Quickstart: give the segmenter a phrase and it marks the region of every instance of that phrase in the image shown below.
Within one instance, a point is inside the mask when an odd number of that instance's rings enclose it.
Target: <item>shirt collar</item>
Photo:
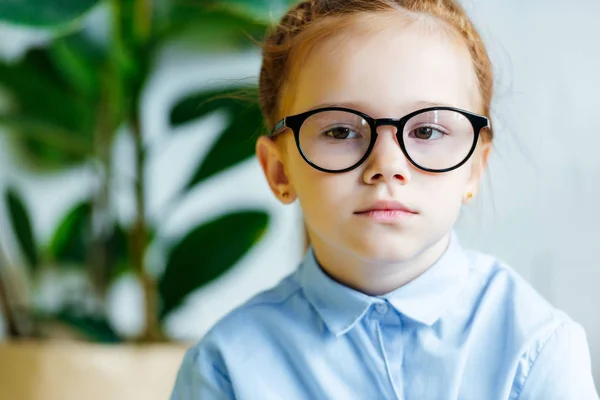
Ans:
[[[460,293],[466,283],[469,267],[469,261],[460,244],[456,233],[452,230],[448,247],[442,256],[428,269],[415,279],[395,290],[381,297],[387,299],[398,312],[426,325],[430,326],[438,320],[447,309],[451,303]]]
[[[418,277],[401,287],[391,292],[381,296],[369,296],[341,284],[335,281],[323,272],[316,260],[312,247],[309,248],[300,267],[297,272],[297,279],[307,299],[319,314],[321,318],[331,332],[338,336],[342,335],[350,330],[366,313],[373,303],[387,300],[399,313],[419,322],[429,326],[439,319],[450,303],[450,300],[456,297],[464,285],[468,271],[468,260],[461,247],[456,234],[452,230],[449,246],[439,260]]]

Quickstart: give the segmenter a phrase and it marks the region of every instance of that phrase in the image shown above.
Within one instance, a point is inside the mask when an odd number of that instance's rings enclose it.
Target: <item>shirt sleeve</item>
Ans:
[[[599,400],[591,372],[591,363],[588,345],[584,329],[578,324],[572,321],[568,321],[559,326],[544,342],[539,344],[539,350],[532,363],[527,374],[524,378],[522,387],[516,399],[521,400],[532,400],[536,399],[555,400]]]
[[[199,345],[188,350],[185,355],[177,375],[175,384],[170,399],[173,400],[231,400],[235,399],[231,383],[227,375],[225,366],[221,358],[217,353],[208,351]]]

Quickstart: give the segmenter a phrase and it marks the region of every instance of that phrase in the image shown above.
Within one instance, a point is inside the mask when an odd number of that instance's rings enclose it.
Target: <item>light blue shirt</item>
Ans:
[[[594,400],[599,398],[593,383],[587,339],[581,326],[553,307],[509,267],[490,256],[462,249],[453,232],[448,249],[436,263],[419,277],[387,295],[372,297],[343,286],[326,275],[319,266],[311,248],[296,271],[273,288],[258,295],[226,316],[195,346],[186,352],[172,395],[171,400],[254,399],[266,400],[327,399],[406,399],[412,400],[477,399]]]

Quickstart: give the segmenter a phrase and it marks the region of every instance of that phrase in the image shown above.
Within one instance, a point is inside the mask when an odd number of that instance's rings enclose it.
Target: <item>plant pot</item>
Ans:
[[[11,342],[0,344],[0,399],[31,400],[97,400],[168,399],[187,346],[183,344],[159,344],[137,345],[133,344],[103,345],[88,343],[41,341],[28,341],[26,342]]]

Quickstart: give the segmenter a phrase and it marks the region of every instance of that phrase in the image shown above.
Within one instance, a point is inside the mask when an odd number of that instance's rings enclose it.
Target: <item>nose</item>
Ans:
[[[369,157],[366,161],[366,166],[363,173],[363,179],[366,184],[374,184],[382,182],[389,183],[395,181],[398,183],[405,184],[410,180],[410,163],[402,151],[400,145],[396,136],[397,128],[393,126],[382,126],[377,128],[378,136]]]

